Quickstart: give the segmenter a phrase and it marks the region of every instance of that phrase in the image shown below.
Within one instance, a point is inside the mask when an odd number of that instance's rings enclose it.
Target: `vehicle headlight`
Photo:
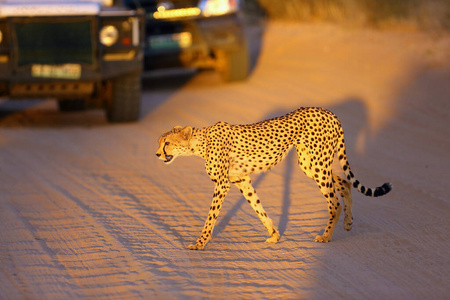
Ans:
[[[234,12],[238,10],[239,4],[239,0],[200,0],[198,6],[202,12],[203,16],[214,16],[221,15]]]
[[[100,41],[103,45],[108,46],[108,47],[113,45],[117,42],[119,35],[118,29],[115,26],[111,25],[105,25],[100,31]]]

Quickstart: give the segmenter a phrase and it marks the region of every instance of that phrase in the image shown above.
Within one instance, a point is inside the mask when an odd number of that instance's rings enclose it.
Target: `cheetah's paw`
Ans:
[[[330,239],[328,237],[320,236],[321,235],[317,236],[314,240],[314,242],[326,243],[330,242]]]
[[[344,228],[346,231],[350,231],[352,228],[352,222],[348,223],[344,223]]]
[[[271,237],[266,240],[266,243],[277,243],[279,240],[279,233],[275,231],[272,235]]]
[[[204,246],[203,245],[193,244],[194,245],[189,245],[188,248],[190,250],[203,250],[204,248]]]

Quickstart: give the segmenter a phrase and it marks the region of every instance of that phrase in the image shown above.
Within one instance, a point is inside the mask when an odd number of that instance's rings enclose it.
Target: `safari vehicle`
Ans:
[[[144,30],[144,12],[126,9],[111,0],[80,0],[76,1],[52,0],[41,1],[31,0],[0,0],[0,96],[7,96],[11,98],[44,98],[51,97],[57,99],[60,110],[66,111],[87,108],[105,108],[107,119],[111,122],[123,122],[134,121],[139,118],[141,95],[141,75],[143,66]]]
[[[125,6],[134,9],[141,8],[146,10],[146,35],[145,68],[149,70],[172,67],[185,67],[205,69],[214,69],[220,72],[225,81],[245,80],[248,76],[250,63],[247,41],[243,31],[240,12],[242,4],[240,0],[122,0]]]

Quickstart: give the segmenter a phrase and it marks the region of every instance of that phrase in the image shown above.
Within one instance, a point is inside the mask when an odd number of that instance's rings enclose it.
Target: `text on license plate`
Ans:
[[[54,65],[34,64],[31,69],[31,73],[32,77],[52,78],[65,79],[79,79],[81,76],[81,64],[72,64]]]
[[[189,32],[183,32],[179,33],[164,35],[153,36],[149,38],[149,44],[150,48],[157,49],[186,48],[192,46],[192,34]]]

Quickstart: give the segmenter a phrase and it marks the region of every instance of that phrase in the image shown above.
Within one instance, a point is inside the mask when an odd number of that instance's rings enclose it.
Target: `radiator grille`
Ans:
[[[41,20],[39,21],[17,21],[13,23],[16,40],[17,62],[18,66],[24,66],[32,64],[61,64],[72,63],[90,65],[94,64],[92,31],[92,20],[70,20],[52,21]]]

